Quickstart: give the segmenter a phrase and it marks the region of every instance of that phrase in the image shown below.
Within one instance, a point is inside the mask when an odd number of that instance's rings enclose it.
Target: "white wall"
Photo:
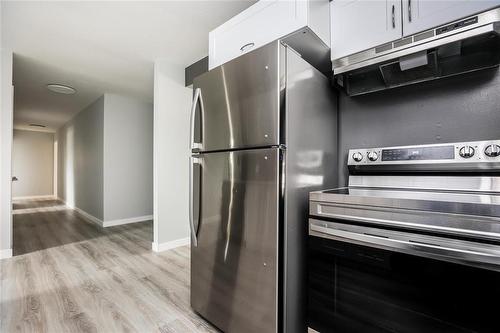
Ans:
[[[153,248],[156,252],[184,242],[189,236],[188,212],[189,160],[190,153],[189,146],[189,111],[191,103],[192,89],[184,87],[184,66],[173,65],[165,61],[160,60],[155,62],[154,79],[154,203],[154,239]]]
[[[56,139],[58,154],[58,195],[71,207],[75,207],[87,214],[91,215],[92,220],[104,226],[152,220],[153,201],[153,106],[148,103],[124,96],[113,94],[105,94],[96,101],[80,112],[57,132]]]
[[[104,218],[103,197],[103,135],[104,113],[104,95],[79,113],[61,128],[58,131],[56,137],[58,149],[58,196],[64,200],[68,206],[78,208],[100,220]]]
[[[104,99],[104,222],[126,219],[152,219],[153,209],[153,105],[148,103],[124,96],[113,94],[105,94]]]
[[[50,133],[22,130],[14,130],[12,154],[12,175],[17,177],[18,181],[12,183],[12,194],[13,198],[44,196],[49,196],[54,195],[54,134]]]
[[[13,55],[10,50],[4,49],[2,44],[0,67],[0,108],[1,106],[0,115],[0,187],[0,258],[9,257],[12,255],[12,227],[11,204],[11,155],[13,128],[13,97],[12,74],[12,63]]]

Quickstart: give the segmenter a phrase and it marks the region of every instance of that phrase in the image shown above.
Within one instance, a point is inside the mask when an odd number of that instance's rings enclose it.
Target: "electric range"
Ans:
[[[309,325],[323,332],[372,331],[391,332],[494,331],[497,327],[495,310],[489,305],[500,299],[500,158],[500,140],[413,146],[353,149],[348,153],[349,187],[311,192],[309,204]]]

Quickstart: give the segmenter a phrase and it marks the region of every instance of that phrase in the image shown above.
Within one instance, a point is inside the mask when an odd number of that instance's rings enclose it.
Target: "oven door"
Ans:
[[[332,222],[310,219],[309,272],[309,326],[321,332],[465,332],[473,331],[486,332],[498,331],[497,304],[500,297],[500,272],[494,271],[497,245],[485,244],[485,249],[458,254],[467,249],[468,241],[459,248],[447,248],[447,243],[436,244],[414,243],[408,241],[407,247],[400,245],[406,241],[396,238],[400,232],[354,225],[339,221]],[[484,264],[478,262],[484,259]]]

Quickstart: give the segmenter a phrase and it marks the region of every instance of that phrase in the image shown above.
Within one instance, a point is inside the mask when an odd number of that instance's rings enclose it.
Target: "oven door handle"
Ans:
[[[474,248],[467,249],[455,247],[445,244],[427,243],[418,239],[414,240],[409,235],[405,240],[390,238],[395,233],[384,233],[384,229],[379,229],[367,228],[366,233],[360,232],[361,228],[356,231],[348,231],[330,227],[310,224],[310,235],[315,236],[324,237],[345,242],[374,247],[396,252],[400,252],[410,254],[426,257],[457,262],[465,264],[478,264],[488,266],[496,266],[496,270],[500,270],[500,249],[494,248],[486,244],[481,249],[481,243],[475,244]]]

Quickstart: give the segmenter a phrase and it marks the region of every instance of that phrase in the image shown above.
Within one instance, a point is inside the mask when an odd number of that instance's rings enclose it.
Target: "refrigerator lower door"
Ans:
[[[194,91],[193,106],[191,110],[191,150],[203,152],[279,145],[280,105],[280,70],[279,66],[280,42],[274,42],[235,59],[195,78],[193,84]]]
[[[197,214],[195,223],[197,244],[191,243],[191,304],[194,310],[225,332],[277,332],[278,228],[279,191],[280,177],[280,148],[275,148],[259,149],[203,154],[194,157],[199,173],[192,192],[197,206],[193,211]]]

